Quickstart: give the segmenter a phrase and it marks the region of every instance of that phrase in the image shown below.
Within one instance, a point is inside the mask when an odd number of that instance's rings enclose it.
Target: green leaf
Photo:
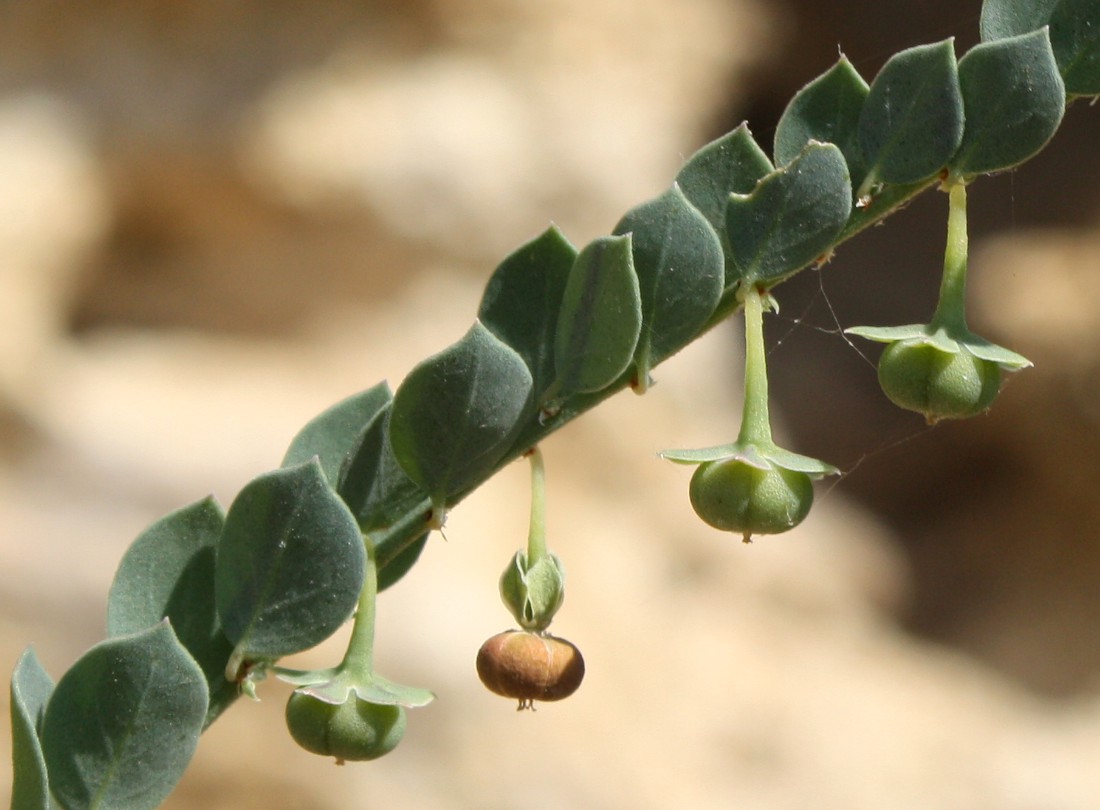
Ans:
[[[965,127],[962,142],[950,165],[952,174],[961,178],[1003,170],[1021,163],[1039,151],[1051,138],[1060,124],[1065,108],[1065,91],[1050,45],[1047,28],[1036,32],[975,46],[958,63],[965,110]]]
[[[426,494],[409,478],[396,460],[389,437],[390,406],[385,406],[371,421],[352,450],[341,473],[337,490],[356,518],[362,532],[367,534],[387,528],[426,498]],[[417,561],[427,541],[428,533],[424,532],[390,560],[379,560],[378,591],[382,591],[399,581]]]
[[[521,247],[504,260],[489,280],[479,308],[478,319],[493,333],[517,352],[526,363],[532,375],[534,396],[531,401],[533,405],[554,380],[553,338],[568,277],[578,252],[556,227],[551,227],[538,238]]]
[[[417,562],[425,546],[429,536],[429,532],[425,532],[414,540],[386,564],[379,569],[377,586],[378,592],[384,591],[405,576]]]
[[[395,457],[389,435],[389,424],[393,406],[387,405],[372,418],[355,443],[339,476],[337,490],[352,511],[364,533],[388,527],[403,515],[411,502],[418,502],[426,497],[426,493],[410,479]]]
[[[503,456],[521,425],[531,394],[532,376],[521,356],[477,321],[456,344],[420,363],[411,371],[396,392],[390,417],[389,433],[394,455],[410,479],[430,495],[438,519],[447,499],[478,483]]]
[[[939,43],[914,47],[896,54],[883,67],[872,83],[860,116],[859,139],[869,172],[860,190],[861,197],[876,183],[905,184],[925,180],[937,174],[955,152],[961,140],[963,128],[963,109],[952,38]]]
[[[981,19],[981,34],[983,43],[1034,32],[1049,24],[1052,49],[1068,95],[1090,96],[1100,94],[1100,5],[1094,0],[987,0],[983,5]]]
[[[703,215],[718,234],[724,252],[728,254],[728,245],[726,241],[726,210],[731,193],[749,193],[760,179],[772,171],[773,167],[766,154],[755,141],[745,123],[729,133],[701,148],[684,165],[675,179],[686,197]],[[731,266],[727,264],[725,286],[730,287],[738,278]]]
[[[749,195],[732,194],[727,209],[727,234],[733,266],[745,284],[766,283],[770,285],[801,268],[827,252],[847,221],[853,203],[848,171],[841,151],[832,144],[810,143],[797,159],[761,180]]]
[[[631,234],[634,269],[638,278],[641,300],[642,326],[636,349],[638,381],[647,381],[649,369],[692,338],[704,325],[719,303],[724,287],[724,257],[717,234],[707,221],[689,202],[677,185],[654,200],[634,208],[625,215],[615,228],[615,234]]]
[[[104,810],[151,810],[159,806],[180,779],[196,747],[207,709],[206,681],[198,665],[177,640],[167,620],[143,632],[104,641],[88,650],[60,680],[47,705],[41,737],[50,777],[50,788],[61,804],[69,808]]]
[[[633,264],[631,236],[610,236],[596,239],[580,252],[571,270],[565,291],[555,336],[554,353],[557,376],[553,392],[558,395],[599,391],[613,383],[630,365],[641,331],[642,317],[639,283]]]
[[[868,86],[846,57],[842,55],[833,67],[801,89],[792,99],[785,110],[776,128],[774,153],[776,165],[782,166],[795,159],[811,140],[837,145],[844,156],[854,186],[862,181],[865,171],[859,140],[859,123],[861,111],[869,91]]]
[[[322,469],[329,481],[335,483],[350,451],[365,427],[377,413],[391,401],[392,395],[387,383],[383,382],[350,397],[329,408],[306,424],[296,435],[286,453],[281,466],[286,467],[295,466],[307,461],[315,455],[319,457]]]
[[[1075,96],[1100,96],[1100,5],[1094,0],[1061,0],[1050,20],[1050,36],[1054,53],[1068,94]]]
[[[54,684],[39,662],[32,648],[28,647],[21,656],[13,673],[10,689],[13,774],[11,810],[49,810],[52,806],[46,764],[40,740],[40,736],[46,705],[54,689]]]
[[[215,568],[216,546],[223,529],[225,516],[212,496],[171,513],[150,526],[135,540],[121,560],[109,592],[107,615],[108,637],[132,634],[152,627],[165,618],[170,619],[177,638],[194,658],[205,674],[210,695],[207,726],[239,696],[236,685],[226,679],[224,670],[234,647],[222,630],[215,604]]]
[[[982,6],[980,20],[981,40],[985,42],[1011,37],[1032,32],[1049,23],[1052,12],[1060,4],[1061,0],[985,0]]]
[[[329,486],[317,460],[261,475],[245,486],[229,508],[218,549],[215,581],[217,608],[227,637],[236,645],[234,657],[246,661],[268,660],[308,649],[329,637],[351,615],[363,583],[366,556],[361,532],[350,510]]]

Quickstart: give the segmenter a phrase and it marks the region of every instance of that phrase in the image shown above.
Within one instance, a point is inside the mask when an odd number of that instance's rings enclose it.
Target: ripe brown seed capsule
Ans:
[[[476,666],[479,677],[489,690],[501,696],[518,699],[519,709],[532,708],[534,700],[547,701],[560,700],[574,693],[583,680],[585,669],[583,658],[578,648],[569,641],[552,636],[522,631],[510,630],[492,637],[483,644],[477,655]]]

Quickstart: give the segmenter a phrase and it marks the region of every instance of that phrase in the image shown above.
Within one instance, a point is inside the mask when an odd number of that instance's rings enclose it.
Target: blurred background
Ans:
[[[981,808],[1042,810],[1100,808],[1100,545],[1098,541],[1100,273],[1100,112],[1077,103],[1051,148],[1017,172],[976,183],[971,193],[973,328],[1031,358],[1037,367],[1012,378],[989,417],[933,427],[884,403],[874,378],[875,347],[848,345],[837,326],[925,321],[935,304],[947,200],[934,192],[778,290],[783,313],[768,323],[774,395],[784,444],[842,466],[845,477],[818,487],[818,507],[798,530],[746,546],[699,523],[687,503],[688,470],[659,461],[657,450],[727,442],[737,431],[741,367],[737,319],[661,366],[650,394],[618,396],[546,442],[550,541],[571,573],[567,601],[553,628],[585,651],[589,678],[574,698],[520,715],[477,683],[472,661],[482,640],[510,625],[495,580],[527,534],[527,469],[510,467],[458,508],[411,575],[382,599],[376,663],[388,677],[436,690],[437,703],[411,713],[406,741],[384,761],[341,767],[298,750],[283,730],[284,685],[263,683],[260,704],[239,704],[209,731],[168,808],[728,808]],[[104,602],[115,566],[131,540],[162,514],[213,492],[226,507],[248,479],[277,465],[295,430],[332,402],[385,378],[395,387],[409,367],[464,334],[490,272],[508,252],[556,222],[577,246],[609,231],[628,208],[661,192],[693,150],[746,119],[764,146],[788,98],[845,52],[868,81],[893,51],[955,35],[959,55],[977,40],[979,0],[836,2],[741,0],[322,0],[30,1],[0,5],[0,659],[10,668],[29,642],[55,679],[104,634]],[[343,652],[337,637],[297,662],[327,667]],[[5,708],[0,758],[10,749]]]

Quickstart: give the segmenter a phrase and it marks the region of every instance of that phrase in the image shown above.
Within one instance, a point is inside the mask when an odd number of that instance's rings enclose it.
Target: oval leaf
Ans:
[[[1052,12],[1059,4],[1061,0],[984,0],[980,17],[980,30],[982,42],[986,42],[1015,36],[1032,32],[1049,23]]]
[[[1033,32],[1049,24],[1051,45],[1067,94],[1089,96],[1100,94],[1100,5],[1093,0],[987,0],[982,6],[981,25],[982,42],[989,42]]]
[[[239,696],[236,684],[227,681],[224,672],[234,647],[222,630],[215,604],[215,567],[216,545],[222,533],[225,520],[224,514],[215,500],[211,497],[171,513],[150,526],[132,544],[122,559],[111,586],[108,599],[107,631],[110,638],[146,630],[168,617],[178,639],[197,662],[205,674],[210,695],[207,726]]]
[[[731,194],[727,212],[727,235],[733,264],[743,283],[773,283],[806,265],[828,251],[846,223],[851,210],[851,189],[847,168],[840,150],[832,144],[810,143],[797,159],[763,179],[749,195]]]
[[[842,55],[837,63],[826,72],[802,88],[791,100],[777,125],[774,152],[776,165],[783,166],[796,158],[811,140],[834,144],[841,150],[848,168],[852,184],[857,185],[862,181],[864,173],[863,158],[859,142],[858,127],[862,108],[869,91],[868,86],[846,57]]]
[[[42,745],[50,777],[50,789],[65,807],[104,810],[151,810],[159,806],[180,779],[195,749],[207,710],[206,681],[198,665],[177,640],[167,620],[143,632],[102,642],[86,652],[60,680],[47,705],[42,731]]]
[[[1100,4],[1093,0],[1061,0],[1050,19],[1050,35],[1053,51],[1068,94],[1078,96],[1100,96]]]
[[[226,636],[236,645],[235,656],[247,661],[270,660],[307,649],[329,637],[351,615],[363,584],[365,557],[362,535],[349,509],[329,486],[317,460],[294,467],[277,470],[258,477],[243,488],[229,508],[217,554],[215,583],[217,608]]]
[[[965,129],[961,145],[950,165],[953,175],[964,178],[1010,168],[1033,156],[1050,140],[1061,122],[1065,107],[1065,89],[1052,53],[1047,28],[1035,32],[976,46],[959,61],[959,74],[965,109]]]
[[[427,496],[404,472],[393,453],[388,430],[390,410],[388,405],[372,419],[352,451],[341,473],[337,490],[356,518],[362,532],[366,534],[389,527],[392,523],[416,508]],[[417,561],[427,541],[428,533],[424,533],[393,558],[379,561],[378,592],[382,591],[399,581]]]
[[[389,424],[392,406],[385,406],[368,424],[356,441],[339,476],[337,490],[356,518],[362,532],[366,533],[388,527],[407,512],[409,505],[422,501],[427,494],[408,477],[395,457],[389,437]]]
[[[51,804],[46,764],[40,740],[40,736],[45,708],[55,686],[38,660],[32,648],[28,647],[21,656],[12,675],[10,690],[13,778],[11,800],[12,810],[49,810]]]
[[[771,162],[752,136],[746,124],[742,124],[734,130],[699,149],[682,167],[676,178],[676,182],[692,205],[700,211],[718,234],[724,253],[729,254],[726,240],[726,210],[731,193],[749,194],[760,179],[773,170]],[[737,277],[731,266],[727,264],[725,287],[736,283]]]
[[[596,239],[582,250],[573,266],[566,287],[555,335],[554,352],[557,377],[553,392],[558,395],[599,391],[614,382],[630,365],[640,335],[642,318],[639,284],[633,265],[630,236],[610,236]]]
[[[319,458],[322,469],[329,481],[335,483],[351,449],[366,426],[377,413],[391,401],[392,397],[388,384],[383,381],[332,406],[306,424],[296,435],[286,453],[281,466],[288,467],[303,463],[315,456]]]
[[[388,431],[394,455],[410,479],[430,495],[434,505],[441,510],[446,499],[477,483],[503,457],[521,424],[531,394],[532,378],[524,359],[478,321],[460,341],[415,367],[396,391]]]
[[[388,588],[405,576],[417,562],[425,546],[430,532],[425,532],[383,564],[380,559],[377,588],[380,593]]]
[[[489,280],[479,308],[478,318],[493,333],[517,352],[526,363],[532,375],[534,395],[532,405],[543,394],[554,378],[553,340],[562,299],[570,271],[578,252],[556,227],[551,227],[539,237],[520,248],[504,260]]]
[[[952,38],[939,43],[906,49],[889,59],[872,83],[860,116],[858,137],[869,172],[860,190],[860,197],[875,183],[905,184],[925,180],[937,174],[957,150],[963,132],[963,110]]]
[[[688,201],[675,183],[669,190],[656,199],[638,206],[627,213],[615,228],[615,234],[631,234],[634,268],[638,278],[642,313],[642,327],[636,350],[638,381],[646,381],[650,368],[693,337],[716,309],[724,288],[724,257],[717,234],[707,221]]]

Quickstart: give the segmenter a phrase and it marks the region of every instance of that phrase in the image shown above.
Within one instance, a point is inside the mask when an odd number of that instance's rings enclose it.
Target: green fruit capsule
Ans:
[[[689,493],[693,509],[706,523],[720,530],[741,533],[745,542],[749,542],[753,534],[774,534],[784,532],[799,524],[808,514],[813,502],[812,479],[805,473],[776,466],[764,470],[735,458],[702,463],[691,478]]]
[[[330,704],[308,693],[294,692],[289,698],[286,709],[286,720],[291,737],[306,750],[319,755],[336,757],[337,762],[373,760],[388,753],[400,742],[406,727],[406,713],[401,706],[370,703],[351,694],[346,702],[341,704]]]
[[[885,395],[899,407],[923,414],[930,423],[943,419],[972,417],[987,410],[999,391],[1001,376],[1000,366],[995,362],[977,357],[964,348],[956,352],[948,352],[927,343],[903,340],[892,344],[885,349],[878,364],[878,378]]]

